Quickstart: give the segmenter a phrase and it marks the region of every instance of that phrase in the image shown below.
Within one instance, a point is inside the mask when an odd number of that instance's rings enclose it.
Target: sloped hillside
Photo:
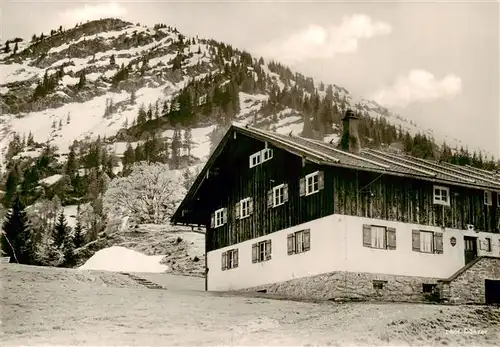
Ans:
[[[107,137],[110,150],[122,156],[128,142],[135,146],[155,134],[172,144],[175,135],[173,129],[180,126],[193,129],[193,156],[203,160],[210,151],[205,139],[215,124],[223,125],[232,120],[248,122],[284,133],[304,133],[308,136],[322,137],[329,141],[338,137],[341,111],[348,107],[355,108],[360,114],[369,117],[361,128],[361,136],[366,143],[388,144],[397,140],[396,128],[414,135],[418,132],[434,135],[371,101],[353,99],[347,90],[339,86],[318,83],[275,62],[266,62],[225,44],[211,40],[186,37],[173,28],[160,23],[151,28],[115,19],[106,19],[87,23],[68,29],[59,28],[43,35],[35,35],[30,39],[11,39],[2,44],[2,79],[0,83],[1,106],[4,111],[0,124],[0,151],[2,160],[0,167],[5,168],[12,155],[6,157],[9,143],[14,133],[26,136],[31,132],[35,143],[49,142],[57,147],[61,154],[68,153],[70,145],[76,140],[95,139],[99,136]],[[27,156],[37,156],[36,148],[26,146],[15,153]],[[452,145],[458,142],[447,138]]]

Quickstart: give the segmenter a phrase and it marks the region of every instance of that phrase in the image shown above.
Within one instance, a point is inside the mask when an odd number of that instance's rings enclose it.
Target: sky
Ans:
[[[397,2],[271,1],[125,1],[118,2],[37,0],[33,2],[4,0],[1,17],[2,39],[16,36],[27,37],[59,26],[70,27],[78,22],[107,17],[116,17],[147,25],[162,23],[173,26],[186,35],[213,38],[246,50],[254,55],[283,62],[293,70],[327,83],[333,83],[347,88],[352,94],[374,100],[425,128],[431,128],[457,138],[473,147],[478,146],[496,155],[500,155],[500,10],[498,2],[447,2],[441,1]]]

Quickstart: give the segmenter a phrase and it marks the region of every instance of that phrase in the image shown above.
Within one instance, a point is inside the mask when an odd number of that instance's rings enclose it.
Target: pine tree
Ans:
[[[64,243],[65,238],[68,231],[68,227],[66,219],[64,213],[64,209],[62,209],[60,213],[54,229],[54,245],[59,249],[61,249]]]
[[[13,50],[13,54],[16,54],[18,50],[18,43],[16,40],[15,45]]]
[[[113,53],[110,58],[110,65],[113,66],[114,66],[116,62],[115,61],[115,56]]]
[[[17,191],[17,189],[19,182],[19,174],[17,174],[17,171],[15,167],[14,169],[10,170],[8,175],[7,178],[5,186],[5,192],[3,198],[3,204],[6,208],[7,207],[11,206],[11,202],[12,203]]]
[[[64,263],[63,263],[65,267],[72,267],[76,264],[75,249],[74,238],[72,234],[71,229],[69,226],[68,229],[65,235],[65,237],[62,250],[64,258]]]
[[[2,250],[6,255],[11,257],[11,261],[15,261],[21,264],[33,264],[34,260],[34,246],[33,241],[31,238],[31,232],[23,203],[17,194],[12,204],[12,208],[7,215],[3,227],[4,232],[1,236],[1,242]]]
[[[77,223],[74,230],[74,240],[73,240],[75,248],[79,248],[83,246],[85,243],[85,241],[82,227],[81,223],[80,218],[77,218]]]

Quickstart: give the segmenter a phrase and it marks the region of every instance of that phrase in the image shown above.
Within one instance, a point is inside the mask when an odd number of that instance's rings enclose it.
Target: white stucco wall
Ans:
[[[208,274],[208,290],[234,290],[336,271],[365,272],[396,275],[447,278],[464,266],[464,235],[476,236],[480,241],[489,236],[492,240],[492,252],[487,253],[478,247],[478,254],[500,256],[500,235],[453,229],[434,227],[341,215],[332,215],[228,247],[209,252],[207,256]],[[396,250],[391,250],[363,247],[363,238],[362,227],[364,223],[396,228]],[[443,254],[429,254],[412,251],[412,229],[443,232]],[[304,229],[311,229],[310,251],[292,255],[287,255],[287,234]],[[251,246],[254,242],[272,239],[272,260],[252,264]],[[238,268],[221,271],[221,252],[238,247],[239,257]],[[449,243],[452,236],[458,241],[454,247]]]

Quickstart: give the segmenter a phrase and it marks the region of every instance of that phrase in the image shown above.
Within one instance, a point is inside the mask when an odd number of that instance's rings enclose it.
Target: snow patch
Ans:
[[[60,174],[57,174],[50,176],[40,180],[39,182],[40,184],[44,184],[50,186],[58,182],[63,176]]]
[[[97,252],[83,265],[78,269],[87,270],[98,270],[116,272],[143,272],[162,273],[168,270],[168,266],[159,263],[164,257],[164,255],[148,256],[139,252],[118,246],[113,246],[101,250]]]

